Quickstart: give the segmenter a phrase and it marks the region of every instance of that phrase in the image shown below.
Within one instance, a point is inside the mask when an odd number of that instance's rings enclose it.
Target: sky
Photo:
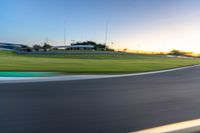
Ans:
[[[106,24],[108,24],[108,45],[113,48],[120,49],[127,48],[130,50],[157,51],[168,51],[175,49],[200,53],[200,0],[0,0],[0,42],[4,42],[21,43],[30,45],[37,44],[41,44],[47,41],[53,45],[64,45],[64,21],[66,26],[66,37],[68,44],[71,40],[82,41],[90,40],[100,43],[105,43],[105,38]]]

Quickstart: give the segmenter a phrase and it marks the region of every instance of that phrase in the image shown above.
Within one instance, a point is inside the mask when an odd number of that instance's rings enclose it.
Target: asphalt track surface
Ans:
[[[22,83],[0,84],[0,133],[81,133],[125,133],[168,124],[178,122],[200,118],[200,66],[169,72],[154,74],[139,76],[86,80],[68,81],[45,82],[35,83]]]

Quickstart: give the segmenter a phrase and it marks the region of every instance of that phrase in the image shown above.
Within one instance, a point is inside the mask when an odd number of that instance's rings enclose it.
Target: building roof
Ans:
[[[92,45],[72,45],[68,46],[56,46],[53,48],[94,48],[94,46]]]
[[[0,43],[0,49],[1,49],[5,50],[3,49],[11,50],[15,50],[20,49],[28,47],[22,44],[6,43]]]
[[[70,48],[94,48],[94,46],[92,45],[71,45]]]

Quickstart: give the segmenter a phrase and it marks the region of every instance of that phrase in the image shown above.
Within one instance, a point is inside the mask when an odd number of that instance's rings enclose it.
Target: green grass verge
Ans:
[[[185,66],[197,64],[200,64],[200,59],[187,59],[169,58],[160,56],[146,55],[118,55],[120,54],[112,55],[106,55],[86,54],[52,55],[20,55],[12,52],[4,51],[0,51],[0,71],[36,71],[57,72],[61,72],[75,74],[109,74],[130,73],[134,73],[152,71],[160,70]]]

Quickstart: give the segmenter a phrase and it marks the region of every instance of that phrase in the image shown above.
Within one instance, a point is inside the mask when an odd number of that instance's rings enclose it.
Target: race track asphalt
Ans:
[[[148,75],[112,78],[69,81],[43,82],[37,83],[18,83],[0,84],[0,133],[81,133],[125,133],[167,124],[200,118],[200,66],[169,72]]]

